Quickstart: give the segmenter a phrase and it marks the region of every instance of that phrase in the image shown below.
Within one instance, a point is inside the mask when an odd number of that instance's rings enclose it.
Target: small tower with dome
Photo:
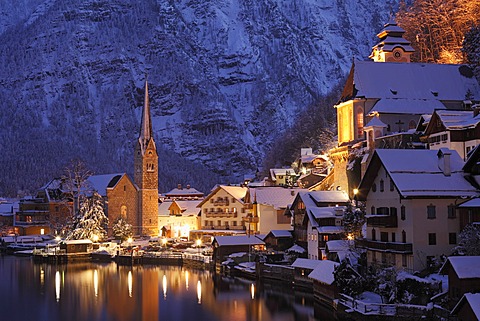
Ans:
[[[384,29],[376,36],[381,40],[372,48],[372,52],[369,57],[375,62],[399,62],[406,63],[410,62],[410,56],[415,51],[408,40],[402,38],[405,31],[403,28],[399,27],[393,18],[391,17],[388,23],[384,25]]]

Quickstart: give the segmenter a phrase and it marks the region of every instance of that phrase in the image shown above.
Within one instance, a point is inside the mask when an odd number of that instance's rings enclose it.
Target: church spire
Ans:
[[[146,78],[145,83],[145,93],[143,111],[142,109],[141,127],[139,139],[140,144],[142,148],[142,152],[145,152],[146,148],[150,141],[153,137],[152,132],[152,125],[150,113],[150,108],[148,88],[148,81]]]
[[[402,37],[405,32],[405,30],[396,24],[393,14],[391,14],[388,22],[384,25],[384,29],[376,36],[381,40],[372,48],[372,54],[368,57],[377,62],[410,62],[410,56],[415,50],[410,46],[410,42]]]

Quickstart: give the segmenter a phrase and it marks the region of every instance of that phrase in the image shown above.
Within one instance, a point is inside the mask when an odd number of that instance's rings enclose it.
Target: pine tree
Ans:
[[[480,24],[471,28],[465,35],[463,42],[462,52],[466,55],[467,62],[468,62],[474,71],[478,80],[480,77]]]
[[[468,224],[462,231],[459,235],[459,242],[457,246],[453,249],[453,255],[478,256],[480,255],[480,227],[473,224]]]
[[[131,237],[132,237],[133,234],[132,229],[132,225],[128,224],[124,219],[120,217],[115,223],[113,226],[113,234],[116,240],[117,239],[122,241],[122,242],[126,240]]]
[[[83,200],[80,206],[79,213],[75,217],[73,225],[73,228],[67,237],[67,239],[89,239],[96,240],[94,239],[103,240],[107,235],[105,227],[108,225],[108,219],[104,212],[103,199],[97,192],[94,192],[92,196]]]
[[[354,207],[349,204],[344,212],[343,219],[343,223],[346,235],[351,235],[355,238],[362,236],[362,229],[365,222],[365,213],[363,209],[359,207]]]

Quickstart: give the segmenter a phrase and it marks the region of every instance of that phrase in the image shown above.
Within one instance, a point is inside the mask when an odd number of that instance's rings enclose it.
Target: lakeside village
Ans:
[[[120,264],[190,264],[203,268],[212,268],[215,273],[284,284],[294,290],[313,293],[315,301],[329,308],[341,319],[364,320],[480,320],[480,251],[480,86],[471,69],[466,65],[413,63],[409,58],[414,50],[403,36],[404,31],[391,19],[378,35],[379,41],[369,58],[374,61],[354,61],[339,101],[334,107],[337,111],[338,145],[325,154],[317,155],[309,148],[300,148],[300,155],[290,168],[271,168],[266,178],[250,177],[238,185],[216,185],[207,196],[190,186],[180,186],[163,195],[158,194],[158,156],[153,135],[147,82],[140,132],[134,151],[134,178],[124,173],[87,176],[82,180],[72,179],[73,175],[51,180],[34,195],[15,202],[1,202],[2,249],[8,253],[33,255],[33,259],[55,263],[84,259],[115,260]]]

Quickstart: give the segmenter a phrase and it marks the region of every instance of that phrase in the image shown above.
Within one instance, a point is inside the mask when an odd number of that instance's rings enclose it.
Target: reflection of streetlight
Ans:
[[[202,241],[201,239],[197,239],[196,241],[196,245],[198,250],[198,253],[200,253],[200,246],[202,245]]]

